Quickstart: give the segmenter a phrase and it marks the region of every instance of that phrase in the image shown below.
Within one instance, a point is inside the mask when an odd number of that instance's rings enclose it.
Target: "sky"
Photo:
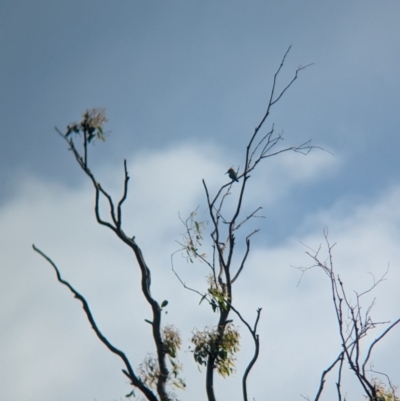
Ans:
[[[318,1],[314,0],[229,1],[95,1],[5,0],[0,3],[0,334],[0,399],[32,401],[121,401],[131,390],[120,360],[109,353],[94,335],[78,301],[58,283],[50,265],[31,249],[33,243],[53,259],[66,279],[85,295],[101,328],[114,345],[124,350],[136,368],[153,348],[147,322],[151,312],[140,296],[139,271],[132,254],[110,231],[96,224],[93,211],[94,191],[54,126],[62,130],[91,107],[106,108],[108,141],[95,143],[89,150],[90,169],[115,198],[122,194],[123,162],[126,158],[130,176],[129,198],[124,208],[123,230],[136,238],[153,273],[153,294],[159,302],[169,301],[163,321],[179,328],[183,341],[181,354],[187,390],[176,393],[180,400],[205,400],[204,369],[198,369],[188,348],[191,331],[216,324],[217,315],[193,293],[184,289],[171,269],[171,254],[175,269],[186,284],[204,292],[208,272],[204,264],[188,264],[178,251],[184,228],[180,220],[197,208],[200,221],[208,221],[202,178],[213,192],[229,181],[224,174],[230,166],[243,168],[246,144],[264,114],[270,94],[273,77],[287,49],[292,45],[278,80],[277,89],[283,89],[299,66],[309,65],[271,111],[263,132],[273,127],[285,137],[282,146],[295,146],[309,140],[318,147],[306,156],[288,152],[262,162],[249,180],[242,216],[246,216],[261,205],[264,218],[251,221],[238,236],[238,255],[242,254],[245,235],[259,227],[248,262],[235,290],[235,302],[249,321],[254,321],[257,308],[262,308],[259,330],[262,352],[249,380],[249,396],[251,400],[315,398],[321,373],[333,362],[341,348],[327,276],[315,267],[303,274],[297,268],[313,265],[306,253],[321,247],[321,260],[328,256],[323,232],[328,229],[336,273],[341,277],[352,300],[386,273],[385,279],[363,300],[363,312],[375,301],[371,315],[376,322],[392,322],[400,317],[400,183],[398,150],[400,146],[400,48],[400,2],[393,0]],[[400,328],[396,328],[376,348],[370,367],[391,376],[393,384],[400,385]],[[216,379],[216,399],[240,400],[241,375],[252,352],[251,340],[242,323],[236,322],[243,340],[235,374],[229,379]],[[342,388],[348,399],[363,400],[362,391],[346,365]],[[324,400],[334,399],[336,372],[327,379]],[[388,326],[378,325],[363,342],[363,351]],[[234,185],[231,199],[236,199],[239,184]]]

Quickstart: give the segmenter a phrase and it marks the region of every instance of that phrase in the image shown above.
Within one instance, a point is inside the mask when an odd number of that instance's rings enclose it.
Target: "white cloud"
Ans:
[[[319,149],[314,149],[306,156],[293,152],[288,152],[282,155],[265,160],[263,164],[251,175],[256,182],[248,182],[253,189],[248,195],[253,202],[260,203],[261,198],[266,207],[275,205],[285,197],[291,193],[290,191],[295,187],[304,184],[311,185],[330,176],[338,171],[344,162],[338,157]]]

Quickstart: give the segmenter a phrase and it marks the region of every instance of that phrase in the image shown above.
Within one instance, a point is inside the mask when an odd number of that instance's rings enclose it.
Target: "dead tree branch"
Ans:
[[[43,252],[33,244],[32,246],[35,251],[51,264],[56,273],[57,279],[59,282],[67,287],[81,303],[87,318],[100,341],[114,354],[118,355],[122,360],[126,368],[121,370],[129,379],[132,385],[139,389],[146,397],[150,401],[159,401],[155,395],[142,381],[134,372],[130,363],[124,352],[117,348],[106,338],[98,327],[90,309],[89,305],[84,296],[79,293],[70,283],[62,278],[59,270],[55,263]]]
[[[342,368],[344,360],[346,360],[350,368],[354,373],[368,400],[373,401],[378,401],[379,392],[372,378],[367,376],[365,367],[372,353],[374,346],[386,336],[400,321],[400,318],[393,323],[379,336],[370,344],[366,356],[363,361],[361,360],[363,340],[369,333],[369,331],[379,325],[389,323],[374,321],[370,315],[371,310],[374,304],[375,300],[367,307],[365,314],[362,314],[362,309],[361,298],[365,295],[370,293],[379,284],[383,281],[387,273],[387,270],[377,281],[373,280],[373,284],[359,295],[356,291],[356,300],[353,304],[349,299],[344,284],[339,275],[334,271],[333,254],[332,250],[335,245],[330,244],[328,237],[328,232],[325,228],[324,234],[328,255],[327,261],[322,261],[319,255],[321,248],[320,246],[317,251],[307,251],[306,254],[311,257],[314,263],[311,267],[303,268],[299,268],[303,273],[313,267],[320,267],[327,275],[330,282],[331,294],[339,330],[339,334],[342,345],[342,352],[328,370],[329,372],[340,360],[337,385],[338,395],[338,399],[341,400],[341,390]],[[320,386],[315,400],[319,400],[324,384],[325,371],[321,379]]]

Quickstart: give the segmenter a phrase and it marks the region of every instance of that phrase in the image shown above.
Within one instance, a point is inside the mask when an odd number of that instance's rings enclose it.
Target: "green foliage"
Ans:
[[[155,388],[158,376],[159,376],[159,371],[158,364],[156,358],[153,354],[148,354],[138,368],[139,374],[144,384],[152,388]]]
[[[207,366],[207,360],[210,355],[215,358],[215,366],[218,372],[221,376],[226,377],[234,372],[235,364],[235,354],[240,350],[239,343],[240,336],[237,329],[231,324],[227,324],[221,337],[216,328],[207,328],[202,331],[195,331],[191,339],[191,341],[195,347],[193,353],[195,361],[200,365]]]
[[[172,325],[168,325],[163,328],[163,332],[162,333],[164,349],[167,354],[173,358],[177,358],[177,352],[180,348],[181,344],[181,339],[178,330]]]
[[[67,137],[74,133],[79,134],[82,130],[87,136],[87,140],[89,143],[94,139],[99,139],[105,142],[106,138],[105,134],[103,131],[102,126],[107,120],[105,110],[101,108],[95,108],[86,110],[82,116],[82,121],[79,123],[74,123],[67,126],[67,131],[65,135]]]
[[[162,330],[162,334],[163,350],[168,356],[171,367],[167,382],[176,388],[181,389],[185,389],[186,385],[184,381],[180,376],[180,372],[182,371],[182,365],[176,360],[178,351],[181,346],[181,339],[178,331],[173,325],[167,325]],[[156,388],[158,378],[160,373],[157,358],[152,354],[148,354],[144,360],[139,366],[139,375],[144,383],[151,388]]]
[[[212,273],[207,278],[208,284],[209,282],[209,287],[206,294],[201,297],[200,304],[205,298],[209,303],[215,313],[218,308],[221,310],[228,310],[228,301],[226,292],[221,286],[217,284]]]
[[[197,208],[195,211],[191,212],[189,217],[184,221],[181,219],[186,228],[186,232],[182,235],[183,239],[183,243],[177,242],[182,246],[182,250],[186,251],[186,258],[190,263],[194,263],[194,259],[200,258],[200,260],[205,259],[206,255],[205,253],[200,253],[198,248],[202,246],[202,239],[203,241],[202,233],[207,223],[206,221],[200,222],[195,219],[197,212]]]
[[[134,392],[134,391],[133,389],[130,393],[125,395],[126,398],[131,398],[129,397],[135,398],[136,396]]]
[[[375,380],[375,390],[377,394],[376,400],[373,401],[400,401],[400,397],[396,396],[396,392],[397,388],[392,386],[391,389],[387,389],[385,385],[377,380]]]

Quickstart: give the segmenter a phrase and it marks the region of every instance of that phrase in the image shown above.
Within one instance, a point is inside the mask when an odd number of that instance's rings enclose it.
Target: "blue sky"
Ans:
[[[121,189],[122,159],[127,158],[131,179],[130,199],[125,210],[126,231],[135,235],[154,271],[154,294],[170,301],[167,321],[178,326],[187,340],[193,327],[214,324],[215,316],[181,288],[170,268],[170,256],[176,249],[182,230],[177,213],[185,216],[199,205],[199,215],[206,219],[202,178],[214,189],[227,182],[224,172],[231,166],[242,166],[246,143],[265,111],[274,74],[287,48],[292,45],[278,84],[281,89],[299,66],[311,63],[274,109],[266,125],[284,133],[286,147],[310,140],[330,152],[314,151],[306,157],[290,153],[265,162],[250,180],[246,211],[262,205],[265,220],[260,221],[248,274],[238,286],[238,299],[249,317],[262,306],[262,356],[251,380],[252,396],[257,400],[272,398],[302,399],[300,394],[313,398],[321,373],[335,357],[340,346],[327,283],[321,272],[309,271],[298,287],[299,273],[290,266],[309,265],[304,244],[316,248],[323,242],[323,229],[327,226],[335,249],[336,271],[347,280],[349,291],[361,291],[371,285],[371,271],[377,278],[390,268],[387,278],[378,289],[374,318],[384,321],[399,318],[400,241],[399,112],[400,96],[399,1],[229,1],[34,1],[3,1],[0,7],[0,123],[2,143],[0,150],[0,336],[0,387],[4,399],[27,400],[118,400],[130,391],[118,361],[102,347],[87,324],[78,303],[56,282],[51,268],[30,249],[33,242],[58,263],[63,273],[89,299],[101,325],[112,340],[126,350],[136,367],[152,347],[145,333],[147,308],[137,296],[137,273],[130,253],[110,233],[94,224],[92,189],[54,129],[79,119],[85,108],[102,107],[107,109],[109,137],[105,144],[97,143],[90,151],[92,170],[114,195]],[[377,351],[374,367],[392,374],[393,381],[400,385],[397,329]],[[188,388],[180,399],[203,400],[203,376],[191,362],[190,352],[183,352]],[[203,266],[188,266],[175,255],[175,262],[185,280],[200,288],[207,273]],[[235,378],[218,382],[217,396],[226,391],[234,400],[248,350],[244,344]],[[348,375],[346,383],[348,394],[361,399],[361,391]]]

